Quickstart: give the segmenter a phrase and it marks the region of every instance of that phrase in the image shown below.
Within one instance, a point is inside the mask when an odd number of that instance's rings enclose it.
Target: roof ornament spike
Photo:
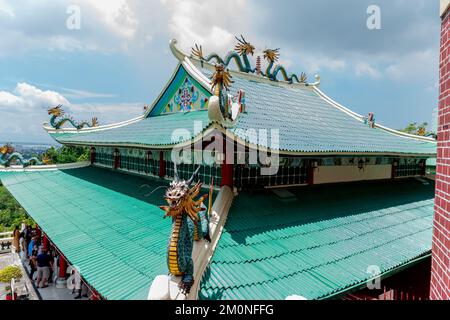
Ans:
[[[191,185],[198,174],[201,168],[201,167],[199,164],[189,180],[187,181],[187,185],[189,186]]]
[[[198,59],[203,61],[204,59],[202,46],[197,44],[194,45],[196,46],[191,48],[191,52],[192,56],[198,58]]]

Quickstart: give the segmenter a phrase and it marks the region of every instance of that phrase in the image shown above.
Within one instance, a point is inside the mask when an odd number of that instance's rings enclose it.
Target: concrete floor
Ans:
[[[20,259],[18,255],[13,253],[2,253],[0,256],[0,269],[11,265],[15,265],[19,266],[22,270],[23,277],[20,282],[16,285],[18,295],[28,294],[28,300],[39,300],[39,296],[33,287],[33,285],[28,276]],[[0,300],[5,300],[6,293],[4,288],[9,285],[3,283],[0,287]]]
[[[36,278],[36,273],[34,276],[33,283],[30,279],[28,275],[30,270],[28,260],[21,260],[18,254],[11,253],[4,253],[0,255],[0,269],[10,265],[17,265],[21,267],[24,275],[21,281],[26,286],[29,296],[29,300],[74,300],[76,294],[72,294],[72,290],[65,288],[61,289],[57,288],[54,283],[50,283],[47,288],[38,288],[34,285]],[[0,300],[4,300],[6,293],[4,289],[6,285],[0,285]],[[87,300],[89,299],[84,297],[79,300]],[[18,287],[22,288],[23,286],[21,283]]]

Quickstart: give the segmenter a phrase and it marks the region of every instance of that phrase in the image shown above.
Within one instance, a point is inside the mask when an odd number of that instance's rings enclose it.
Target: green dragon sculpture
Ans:
[[[192,48],[192,55],[202,61],[209,62],[212,60],[216,60],[216,63],[224,65],[227,68],[232,60],[234,60],[240,72],[253,73],[256,71],[256,68],[252,68],[251,64],[249,60],[248,55],[254,56],[255,47],[245,40],[245,39],[241,34],[241,38],[235,37],[238,42],[235,48],[235,52],[229,52],[224,60],[217,53],[212,53],[204,58],[202,46],[195,44],[195,48]]]
[[[57,130],[61,128],[64,124],[69,123],[75,128],[78,130],[82,129],[85,127],[97,127],[98,125],[98,120],[96,117],[92,118],[92,122],[90,123],[86,121],[84,121],[80,123],[76,123],[72,118],[66,117],[61,119],[57,121],[58,117],[63,117],[65,113],[64,112],[62,108],[62,104],[48,110],[48,114],[52,116],[50,120],[50,125]]]
[[[201,166],[199,166],[190,179],[186,181],[179,178],[175,164],[175,178],[168,188],[165,195],[168,206],[163,206],[159,207],[165,212],[164,218],[168,217],[172,217],[172,229],[167,250],[167,263],[170,275],[182,277],[179,287],[184,294],[188,294],[194,282],[194,266],[192,258],[193,242],[203,239],[209,242],[211,241],[209,233],[209,219],[207,209],[203,204],[208,195],[205,195],[195,200],[199,193],[202,185],[201,182],[196,183],[192,188],[190,187]]]
[[[1,147],[0,148],[0,165],[4,166],[5,167],[9,167],[14,161],[20,164],[24,167],[27,167],[31,165],[39,165],[44,164],[37,157],[33,157],[29,159],[24,159],[24,158],[20,153],[16,152],[14,148],[11,144],[7,144]]]
[[[272,81],[278,81],[277,77],[280,71],[285,81],[292,83],[295,81],[299,83],[306,83],[307,79],[306,74],[302,72],[299,78],[296,74],[288,75],[284,67],[280,65],[276,65],[273,71],[272,70],[276,61],[278,61],[279,57],[279,48],[275,49],[267,49],[263,52],[264,54],[264,58],[268,60],[269,64],[267,67],[265,75]]]

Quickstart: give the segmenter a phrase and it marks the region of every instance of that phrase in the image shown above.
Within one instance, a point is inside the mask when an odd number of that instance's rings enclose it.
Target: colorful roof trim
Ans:
[[[427,256],[431,250],[434,200],[434,187],[412,179],[402,181],[355,184],[343,186],[322,186],[306,189],[292,189],[293,198],[287,200],[279,198],[273,194],[240,194],[234,202],[208,271],[204,274],[199,295],[201,299],[237,300],[242,299],[284,299],[292,295],[299,295],[311,299],[323,299],[364,284],[373,275],[367,271],[370,266],[378,266],[383,275],[418,258]]]
[[[64,254],[70,263],[78,267],[83,277],[104,297],[111,300],[145,300],[150,286],[155,276],[166,273],[167,268],[165,259],[167,239],[171,226],[170,222],[162,218],[164,214],[157,205],[163,204],[164,189],[158,190],[151,195],[148,193],[165,182],[117,173],[102,169],[87,167],[78,169],[64,170],[42,170],[19,172],[0,172],[0,179],[3,184]]]

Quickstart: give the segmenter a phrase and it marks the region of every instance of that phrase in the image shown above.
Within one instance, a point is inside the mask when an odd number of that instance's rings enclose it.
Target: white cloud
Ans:
[[[0,91],[0,110],[8,110],[21,113],[19,112],[26,110],[28,113],[29,109],[39,108],[45,105],[49,106],[61,104],[69,104],[68,100],[58,93],[53,91],[45,91],[41,90],[36,87],[26,83],[18,83],[13,92],[4,91]]]
[[[2,117],[7,119],[0,128],[0,137],[8,140],[15,139],[26,140],[30,137],[40,137],[41,140],[46,139],[46,135],[42,128],[43,122],[48,122],[49,118],[46,110],[50,107],[62,104],[67,115],[71,115],[78,120],[85,120],[90,119],[94,116],[98,117],[101,124],[108,124],[129,119],[137,116],[143,112],[143,103],[115,103],[108,104],[94,103],[72,104],[65,96],[58,92],[49,90],[43,90],[27,83],[18,83],[13,91],[0,91],[0,113]],[[92,93],[82,91],[77,94],[83,94],[88,95]]]
[[[249,1],[239,0],[227,0],[226,4],[221,0],[187,0],[183,1],[171,0],[161,0],[162,5],[164,6],[169,14],[168,24],[171,34],[178,39],[181,47],[185,48],[189,48],[195,43],[205,46],[206,51],[216,51],[220,53],[224,53],[230,50],[233,46],[235,41],[234,36],[243,30],[251,30],[251,16],[257,16],[259,11]]]
[[[15,12],[13,7],[9,4],[8,5],[7,0],[0,0],[0,17],[3,13],[4,14],[10,17],[14,17],[15,16]]]
[[[438,64],[438,54],[434,50],[428,49],[428,50],[413,52],[404,56],[388,66],[385,73],[392,79],[398,81],[405,81],[420,80],[418,81],[429,80],[433,84],[438,76],[436,67]]]
[[[381,72],[372,67],[371,65],[365,62],[358,62],[355,67],[355,74],[360,77],[363,76],[368,76],[372,78],[377,79],[381,78]]]

